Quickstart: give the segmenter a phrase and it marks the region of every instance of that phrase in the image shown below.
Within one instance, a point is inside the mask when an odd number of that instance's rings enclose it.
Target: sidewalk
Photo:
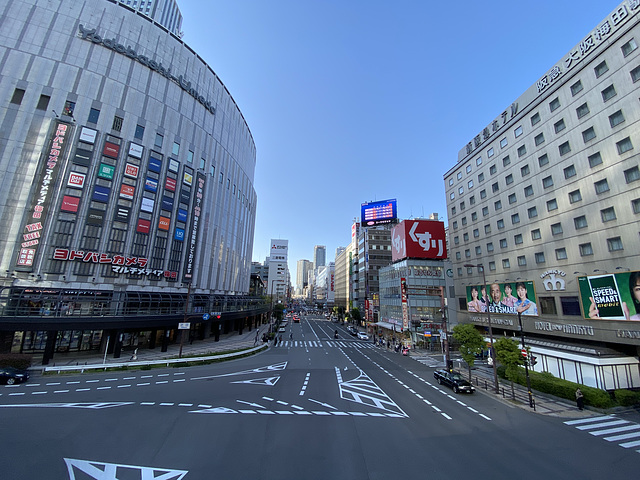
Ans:
[[[194,340],[192,344],[185,340],[182,347],[182,357],[197,356],[243,349],[249,349],[263,344],[262,339],[262,334],[268,331],[270,325],[266,324],[252,330],[244,329],[242,336],[236,331],[220,335],[219,341],[215,341],[213,337],[202,340]],[[56,366],[97,365],[119,363],[125,363],[131,360],[135,347],[125,347],[121,352],[120,358],[113,358],[113,354],[108,354],[105,359],[104,354],[97,351],[85,352],[56,353],[46,366],[51,367]],[[157,345],[155,349],[138,348],[136,362],[151,361],[178,358],[180,351],[180,342],[168,345],[167,352],[161,352],[161,346]],[[42,370],[42,356],[36,356],[30,370],[35,373]],[[256,331],[258,331],[258,341],[254,344],[256,337]]]

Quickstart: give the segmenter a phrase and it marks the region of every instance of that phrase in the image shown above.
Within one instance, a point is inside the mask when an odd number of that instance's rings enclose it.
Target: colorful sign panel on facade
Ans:
[[[62,162],[68,150],[68,141],[73,130],[69,124],[56,120],[53,124],[53,129],[46,149],[42,154],[39,172],[34,181],[36,188],[31,197],[22,229],[22,240],[16,264],[20,266],[29,267],[33,265],[39,244],[39,240],[48,215],[51,201],[54,194],[60,170],[59,162]]]
[[[502,283],[495,282],[485,286],[480,285],[466,286],[467,304],[467,311],[473,313],[480,313],[489,312],[493,314],[498,314],[517,315],[520,311],[521,315],[538,316],[537,300],[534,285],[532,281],[522,281],[524,282]]]
[[[190,234],[188,238],[188,244],[183,274],[183,281],[187,282],[191,282],[193,278],[193,272],[195,261],[196,250],[199,230],[202,205],[204,199],[205,177],[201,172],[196,172],[195,198],[192,207],[191,225]]]
[[[408,258],[447,259],[445,228],[444,223],[436,220],[404,220],[392,229],[392,261]]]
[[[640,321],[640,270],[620,273],[581,277],[577,277],[583,316],[588,319],[623,320]]]
[[[404,329],[408,329],[409,323],[408,299],[408,290],[406,280],[404,277],[399,280],[401,280],[401,293],[402,305],[403,327]]]
[[[397,206],[396,199],[387,200],[376,202],[370,202],[361,204],[361,222],[364,227],[390,223],[397,218]]]
[[[99,252],[85,251],[57,248],[53,254],[53,260],[62,261],[78,261],[84,263],[88,263],[104,265],[112,265],[112,269],[114,273],[122,274],[164,277],[165,278],[177,278],[177,272],[167,271],[156,269],[154,270],[145,268],[148,263],[148,259],[140,257],[130,257],[122,255],[103,253]]]

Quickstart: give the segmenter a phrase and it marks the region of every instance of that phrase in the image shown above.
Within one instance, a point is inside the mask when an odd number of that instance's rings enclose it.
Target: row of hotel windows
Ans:
[[[625,182],[629,184],[640,180],[640,168],[636,165],[624,171]],[[594,182],[594,188],[596,195],[607,193],[610,189],[607,178]],[[579,188],[568,193],[570,204],[573,204],[582,201],[582,194]],[[576,176],[576,168],[572,165],[564,169],[565,180]],[[550,212],[556,210],[558,206],[556,198],[546,201],[547,211]],[[523,190],[525,198],[534,195],[533,185],[526,185]],[[541,180],[545,189],[553,186],[553,177],[549,176]],[[631,203],[632,209],[635,214],[639,213],[640,205],[640,199],[634,199]],[[537,206],[534,206],[527,209],[529,219],[537,217]],[[517,197],[516,193],[512,193],[508,197],[509,204],[513,204],[517,203]],[[494,202],[494,211],[497,212],[502,209],[502,201],[498,200]],[[516,224],[520,222],[519,213],[512,214],[512,224]],[[485,206],[481,208],[483,217],[489,216],[489,207]],[[478,217],[477,212],[472,212],[470,217],[472,221],[477,221]],[[504,220],[500,219],[496,223],[499,229],[504,228]],[[452,224],[454,231],[459,228],[458,220],[453,220]],[[463,216],[461,220],[462,227],[467,225],[467,217]],[[486,192],[484,189],[481,193],[481,199],[486,198]],[[485,233],[490,233],[490,229],[489,225],[485,225]],[[476,204],[473,195],[470,199],[470,204]],[[465,205],[462,201],[460,205],[461,210],[465,210]],[[452,209],[452,215],[457,214],[455,205]],[[475,234],[478,229],[474,230],[474,237],[480,236]],[[454,239],[454,243],[457,244],[457,235]]]
[[[624,116],[621,109],[608,117],[612,128],[624,122]],[[612,84],[600,92],[604,103],[617,95],[614,85]],[[625,57],[637,49],[636,41],[632,39],[621,47],[622,52]],[[593,68],[597,79],[609,70],[605,60]],[[575,109],[579,120],[590,112],[587,102]],[[586,143],[596,137],[595,131],[592,127],[582,132],[583,139]],[[573,97],[583,90],[583,83],[579,80],[570,87]],[[634,83],[640,80],[640,65],[630,71],[631,78]],[[551,114],[561,106],[558,96],[549,103],[549,107]],[[554,124],[554,132],[559,133],[567,127],[562,119]],[[618,145],[618,152],[623,153],[633,147],[630,141]],[[561,156],[571,151],[569,143],[565,142],[558,148]],[[536,112],[530,119],[532,127],[541,122],[540,112]],[[533,139],[537,147],[546,141],[542,132]],[[521,125],[514,129],[514,137],[517,138],[523,134],[523,129]],[[523,144],[517,150],[519,158],[526,154],[526,148]],[[500,148],[508,147],[508,141],[505,136],[500,142]],[[493,157],[494,151],[493,147],[486,150],[489,158]],[[472,173],[472,164],[467,164],[466,169],[467,174]],[[476,166],[480,166],[483,158],[479,156],[476,160]],[[456,173],[457,180],[462,180],[462,170]],[[497,172],[494,164],[490,168],[491,175]],[[510,163],[508,155],[503,161],[503,165]],[[464,194],[464,187],[459,187],[458,194]],[[455,199],[455,192],[450,192],[450,200]],[[449,180],[449,186],[453,186],[454,180],[452,176]],[[468,182],[468,188],[473,188],[473,181]]]
[[[24,89],[16,88],[9,103],[20,105],[26,92]],[[75,119],[73,115],[76,106],[75,102],[70,101],[66,101],[62,114]],[[97,124],[100,114],[100,109],[90,108],[87,122],[91,124]],[[50,96],[42,94],[35,109],[46,111],[50,100]],[[112,124],[112,130],[121,132],[124,118],[115,115]],[[145,130],[144,126],[137,124],[135,129],[134,138],[140,141],[143,140]],[[153,145],[158,149],[162,149],[164,142],[164,136],[157,132]],[[247,208],[251,209],[251,201],[237,188],[238,197]],[[174,141],[172,147],[172,155],[178,156],[180,152],[180,143]],[[187,162],[193,165],[194,151],[188,149],[187,156]],[[204,170],[206,165],[206,160],[201,157],[199,169]],[[215,177],[215,165],[210,165],[210,175]],[[221,185],[224,181],[224,172],[219,172],[219,181]],[[227,189],[231,189],[231,181],[227,177]],[[233,184],[232,194],[236,195],[236,184]],[[54,111],[53,113],[58,114]]]
[[[607,248],[609,252],[615,252],[624,250],[623,243],[621,237],[617,236],[615,237],[607,238]],[[578,245],[581,257],[594,255],[594,251],[591,242],[587,242]],[[568,255],[565,247],[560,247],[555,249],[555,254],[556,260],[568,260]],[[537,265],[545,264],[546,261],[545,252],[534,252],[534,258]],[[521,255],[516,258],[518,268],[527,266],[527,259],[525,255]],[[503,270],[511,268],[511,261],[508,257],[501,260]],[[496,271],[496,262],[492,260],[487,263],[490,271]],[[492,242],[487,243],[487,251],[491,252],[495,251]],[[540,238],[540,231],[537,229],[531,232],[533,238],[535,237]],[[475,252],[477,257],[482,255],[481,246],[476,246]],[[466,274],[473,275],[473,267],[466,267]],[[457,275],[462,277],[463,271],[463,267],[457,267]],[[501,239],[500,244],[501,248],[506,248],[506,239]],[[465,250],[465,258],[471,258],[470,249]],[[461,260],[460,252],[456,252],[456,260]],[[516,243],[522,240],[521,239],[515,239]]]

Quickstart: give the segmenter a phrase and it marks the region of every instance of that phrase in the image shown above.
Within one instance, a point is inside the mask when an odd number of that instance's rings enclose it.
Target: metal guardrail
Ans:
[[[58,373],[79,371],[79,372],[103,370],[126,367],[136,367],[158,365],[163,365],[168,366],[174,364],[198,362],[204,362],[213,360],[226,359],[254,353],[268,347],[265,344],[245,350],[219,355],[208,355],[196,357],[176,358],[155,360],[139,361],[129,361],[114,363],[108,363],[88,365],[54,366],[42,368],[42,374],[51,372]]]

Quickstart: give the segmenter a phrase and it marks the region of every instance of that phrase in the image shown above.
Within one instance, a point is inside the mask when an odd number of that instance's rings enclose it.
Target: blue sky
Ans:
[[[513,0],[440,2],[424,0],[367,1],[357,0],[180,0],[185,41],[207,62],[230,91],[250,127],[258,150],[254,185],[258,196],[253,261],[265,261],[271,238],[289,239],[289,265],[294,285],[297,259],[313,259],[314,244],[327,246],[327,261],[334,261],[336,247],[349,243],[352,220],[359,217],[362,202],[397,198],[399,218],[423,217],[435,211],[446,222],[446,204],[443,175],[456,163],[458,151],[534,83],[621,3],[616,0],[551,1],[519,2]]]

